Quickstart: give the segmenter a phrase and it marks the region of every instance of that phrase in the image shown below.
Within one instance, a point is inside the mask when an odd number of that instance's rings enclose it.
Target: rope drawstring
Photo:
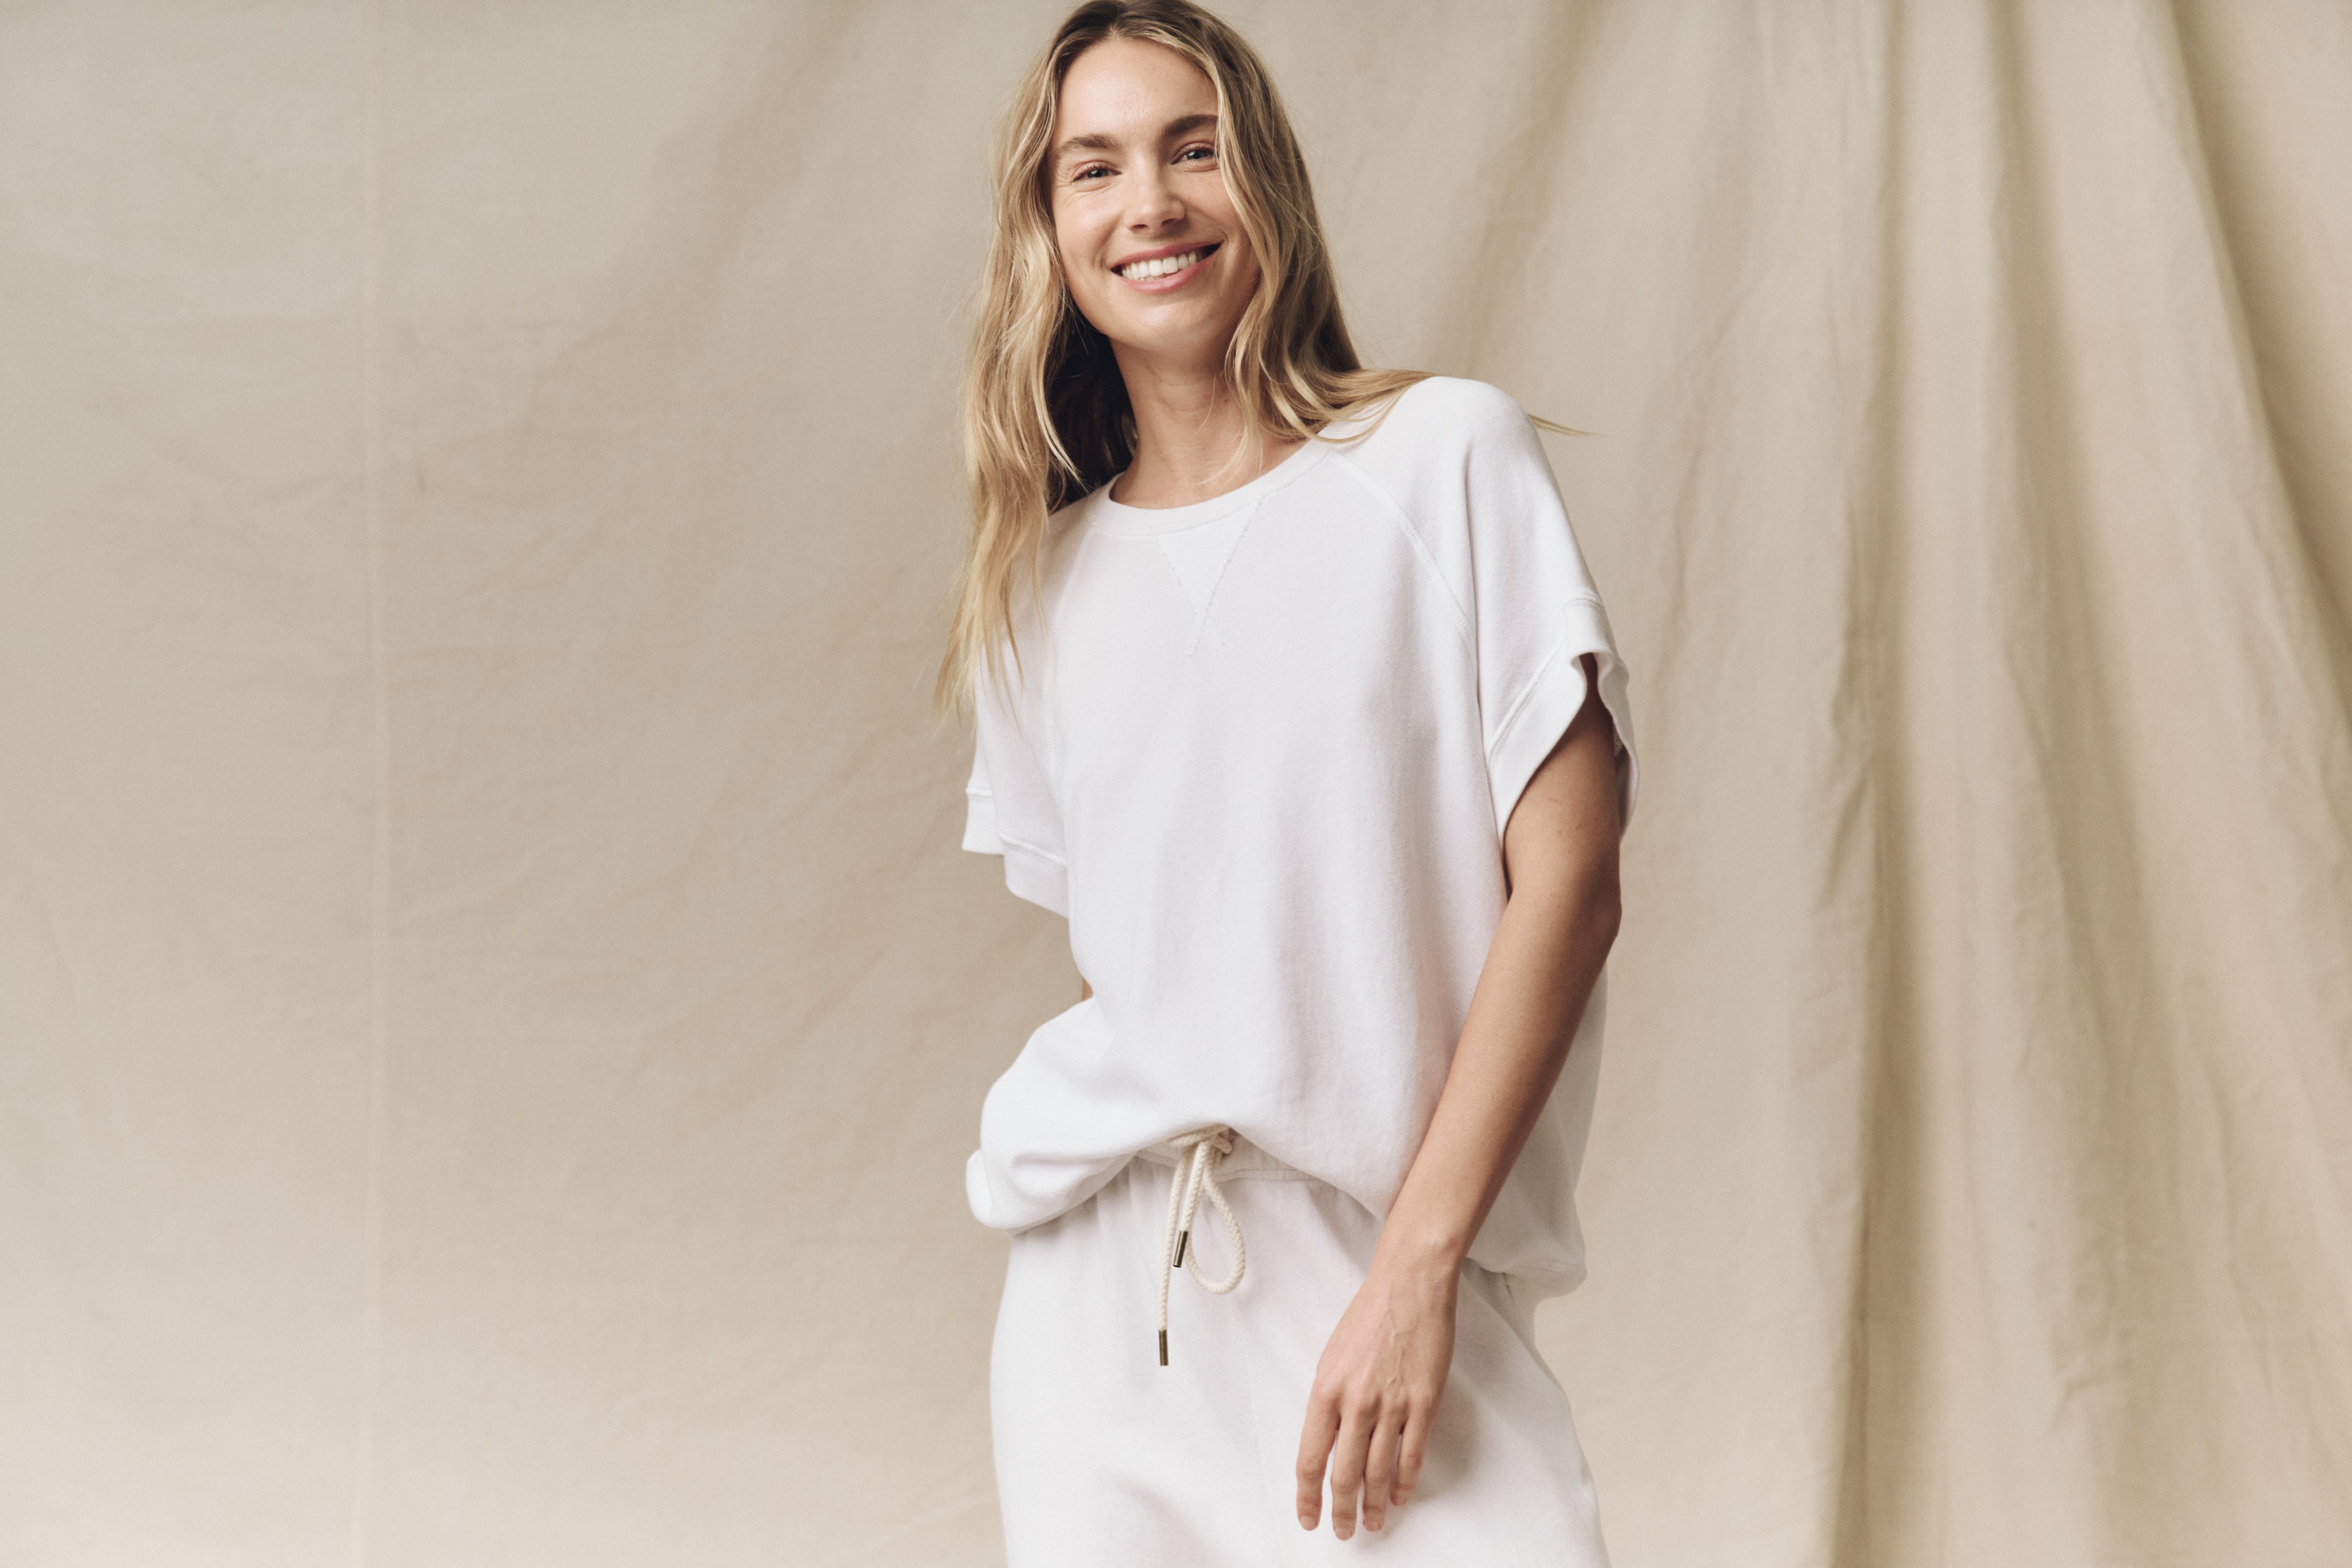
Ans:
[[[1171,1180],[1169,1210],[1161,1250],[1157,1301],[1157,1317],[1160,1364],[1168,1365],[1167,1333],[1171,1279],[1178,1268],[1189,1269],[1197,1283],[1213,1294],[1228,1294],[1241,1283],[1246,1264],[1242,1233],[1233,1209],[1214,1179],[1215,1165],[1233,1149],[1236,1134],[1230,1126],[1218,1125],[1177,1135],[1167,1142],[1182,1154]],[[1234,1259],[1231,1275],[1221,1282],[1209,1280],[1198,1262],[1198,1249],[1188,1249],[1190,1231],[1200,1198],[1204,1194],[1221,1214],[1229,1234]]]

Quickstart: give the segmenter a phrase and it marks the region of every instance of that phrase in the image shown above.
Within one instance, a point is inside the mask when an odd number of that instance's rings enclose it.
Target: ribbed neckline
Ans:
[[[1117,479],[1104,484],[1086,500],[1085,514],[1088,525],[1105,533],[1124,536],[1147,536],[1171,532],[1212,521],[1258,501],[1300,476],[1328,453],[1328,443],[1309,438],[1297,450],[1256,478],[1214,497],[1180,507],[1159,508],[1135,507],[1112,500],[1109,493]]]

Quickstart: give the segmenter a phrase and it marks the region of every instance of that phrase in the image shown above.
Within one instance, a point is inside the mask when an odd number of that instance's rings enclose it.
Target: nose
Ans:
[[[1147,234],[1183,221],[1187,210],[1178,194],[1164,166],[1155,166],[1128,185],[1130,197],[1126,225],[1133,233]]]

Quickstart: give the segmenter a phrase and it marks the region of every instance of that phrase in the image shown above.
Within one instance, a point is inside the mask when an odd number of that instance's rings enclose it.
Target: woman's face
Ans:
[[[1138,359],[1171,369],[1213,371],[1257,283],[1258,268],[1220,171],[1216,89],[1197,66],[1168,47],[1130,39],[1111,37],[1088,48],[1070,64],[1062,85],[1047,162],[1055,236],[1066,278],[1079,311],[1119,349],[1123,366]]]

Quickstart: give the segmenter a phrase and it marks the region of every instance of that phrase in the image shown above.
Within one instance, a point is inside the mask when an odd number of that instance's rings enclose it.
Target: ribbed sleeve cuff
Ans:
[[[1006,852],[996,830],[992,795],[985,791],[967,790],[968,812],[961,845],[964,850],[983,853],[1000,855]]]
[[[1621,834],[1630,821],[1638,790],[1638,772],[1628,709],[1626,671],[1617,656],[1603,610],[1596,600],[1580,596],[1564,606],[1564,634],[1511,711],[1489,749],[1488,768],[1498,839],[1528,781],[1549,755],[1583,705],[1587,685],[1580,657],[1588,652],[1596,654],[1601,697],[1614,727],[1618,768]]]
[[[1003,847],[1005,879],[1010,892],[1067,918],[1067,868],[1060,862],[1017,841],[1007,841]]]

